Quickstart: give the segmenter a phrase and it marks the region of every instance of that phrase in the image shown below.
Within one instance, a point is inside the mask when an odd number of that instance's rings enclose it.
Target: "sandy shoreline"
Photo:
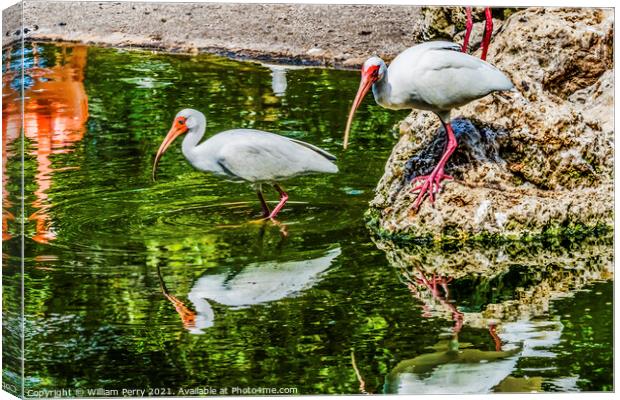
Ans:
[[[412,6],[378,5],[258,4],[172,3],[90,2],[50,2],[26,1],[24,5],[25,35],[27,39],[41,41],[78,41],[83,43],[119,47],[134,47],[195,54],[205,52],[244,58],[265,59],[287,63],[347,67],[359,66],[370,54],[377,54],[388,59],[392,58],[402,50],[421,40],[424,23],[424,13],[420,7]],[[4,28],[3,45],[20,39],[18,5],[3,11]]]

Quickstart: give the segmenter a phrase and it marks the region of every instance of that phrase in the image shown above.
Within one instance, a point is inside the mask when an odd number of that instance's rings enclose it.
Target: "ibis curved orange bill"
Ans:
[[[181,135],[187,132],[188,128],[185,124],[184,118],[178,116],[175,120],[172,126],[159,148],[154,161],[152,172],[152,178],[155,182],[156,173],[156,169],[160,159],[163,154],[174,140]]]
[[[343,147],[345,150],[348,146],[349,135],[354,114],[368,92],[376,80],[376,75],[374,75],[375,69],[369,70],[363,70],[360,84],[349,114],[345,130],[344,138],[343,143]]]

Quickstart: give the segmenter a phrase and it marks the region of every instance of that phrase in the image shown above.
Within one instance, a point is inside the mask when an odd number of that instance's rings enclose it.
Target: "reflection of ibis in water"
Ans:
[[[287,87],[287,83],[286,74],[287,72],[285,66],[269,65],[269,69],[271,70],[272,78],[272,90],[276,96],[280,97],[285,95]]]
[[[284,65],[273,64],[267,63],[261,63],[264,67],[269,69],[271,72],[271,86],[274,96],[281,97],[285,96],[287,88],[287,73],[291,70],[295,70],[304,69],[304,66]]]
[[[322,253],[319,257],[294,261],[277,262],[273,260],[249,264],[236,274],[231,268],[218,274],[207,274],[198,279],[187,296],[195,308],[195,312],[192,318],[184,318],[186,307],[179,307],[176,297],[172,302],[184,321],[184,325],[192,333],[201,334],[203,329],[213,326],[215,317],[211,303],[215,303],[232,308],[243,308],[255,305],[279,300],[296,295],[312,286],[322,278],[322,274],[327,270],[341,253],[340,247]],[[170,295],[165,293],[170,300]]]
[[[506,350],[500,351],[484,351],[470,348],[470,344],[459,344],[456,339],[440,342],[432,348],[436,352],[423,354],[412,359],[400,362],[387,377],[385,389],[391,393],[413,394],[426,393],[464,394],[471,393],[486,393],[501,385],[506,379],[515,380],[511,375],[520,357],[552,357],[556,355],[546,349],[559,344],[563,325],[559,322],[518,321],[501,325],[504,332],[499,334]]]
[[[429,305],[448,310],[455,323],[450,340],[441,341],[431,348],[434,352],[425,353],[397,364],[387,377],[384,390],[390,393],[417,394],[422,393],[449,394],[484,393],[492,391],[513,390],[540,390],[541,378],[516,378],[511,376],[520,357],[554,357],[555,354],[547,350],[559,343],[563,325],[559,322],[522,321],[501,323],[501,334],[496,331],[495,325],[490,326],[489,331],[495,342],[495,351],[475,349],[470,343],[459,343],[458,338],[463,326],[465,313],[458,310],[449,298],[448,284],[451,280],[440,276],[428,277],[421,269],[416,276],[408,276],[408,287],[417,298],[424,302],[429,302],[423,308],[428,312],[424,315],[431,317]],[[430,299],[425,298],[423,291],[431,295]]]
[[[337,173],[339,168],[332,162],[336,157],[311,144],[271,133],[252,129],[235,129],[221,132],[200,143],[206,128],[206,118],[200,111],[185,108],[176,115],[172,127],[159,148],[153,166],[153,180],[157,165],[164,152],[177,137],[186,134],[182,144],[183,155],[196,169],[226,177],[233,180],[250,182],[254,184],[266,218],[274,218],[288,200],[288,196],[277,182],[297,176],[315,173]],[[264,199],[261,188],[262,183],[273,184],[280,195],[280,202],[271,212]]]

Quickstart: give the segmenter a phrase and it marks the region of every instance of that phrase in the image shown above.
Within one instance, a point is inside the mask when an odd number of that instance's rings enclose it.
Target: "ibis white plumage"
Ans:
[[[182,144],[182,153],[192,166],[199,170],[216,174],[232,180],[248,182],[254,184],[266,218],[274,218],[281,210],[288,199],[288,195],[277,183],[296,176],[317,173],[337,173],[339,168],[332,162],[336,157],[314,145],[268,132],[251,129],[234,129],[219,133],[200,143],[206,128],[206,119],[203,113],[193,109],[184,109],[177,114],[170,130],[157,152],[153,166],[153,181],[159,160],[165,151],[176,138],[185,134]],[[272,184],[280,194],[280,201],[274,209],[270,211],[262,193],[262,183]]]
[[[383,107],[396,110],[405,109],[418,109],[431,111],[438,115],[447,133],[448,139],[446,148],[439,162],[430,175],[417,177],[415,181],[425,181],[412,191],[420,191],[412,208],[417,209],[427,193],[433,203],[435,193],[439,192],[441,181],[452,178],[444,173],[445,164],[458,145],[450,124],[450,114],[451,110],[483,97],[493,92],[511,90],[513,86],[512,82],[499,70],[485,61],[462,52],[459,44],[443,41],[433,41],[414,46],[399,54],[388,67],[380,57],[370,57],[362,67],[360,85],[351,109],[346,126],[343,145],[347,147],[349,134],[354,113],[371,87],[376,102]]]

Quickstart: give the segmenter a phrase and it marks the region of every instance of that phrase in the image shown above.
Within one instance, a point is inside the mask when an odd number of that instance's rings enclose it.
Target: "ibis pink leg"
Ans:
[[[266,202],[261,189],[259,187],[257,190],[257,195],[260,201],[263,213],[263,215],[265,218],[269,216],[270,215],[270,211],[268,206]]]
[[[466,25],[466,29],[463,42],[462,49],[461,51],[464,53],[467,53],[468,45],[469,40],[473,25],[472,11],[472,7],[466,7],[466,12],[467,18]]]
[[[281,210],[284,206],[288,199],[288,195],[278,184],[274,184],[274,188],[279,192],[280,196],[280,200],[278,204],[272,211],[267,218],[271,219],[275,218],[275,217]]]
[[[482,50],[481,59],[486,61],[487,53],[493,31],[493,25],[491,9],[489,7],[485,7],[485,18],[486,20],[484,34],[481,46]]]
[[[413,179],[413,182],[422,181],[425,182],[415,187],[410,191],[414,192],[419,190],[418,196],[417,196],[413,206],[413,209],[417,210],[428,192],[431,203],[434,203],[434,194],[440,191],[442,181],[447,179],[452,180],[452,177],[444,173],[444,168],[449,158],[456,148],[458,144],[451,127],[450,123],[445,124],[442,120],[443,124],[448,136],[447,146],[439,162],[430,175],[423,176],[419,176]]]
[[[434,273],[431,281],[425,276],[422,270],[419,270],[421,278],[416,279],[419,284],[426,286],[433,298],[447,307],[452,313],[453,319],[455,323],[453,330],[454,334],[458,334],[462,328],[464,320],[464,316],[449,299],[450,295],[448,287],[448,283],[453,279],[450,277],[446,278],[441,276],[435,276]],[[438,289],[437,282],[443,288],[444,294],[442,295]]]
[[[495,350],[497,351],[501,351],[502,344],[501,339],[497,333],[496,330],[496,325],[494,324],[490,324],[488,329],[490,334],[494,341],[495,345]]]

